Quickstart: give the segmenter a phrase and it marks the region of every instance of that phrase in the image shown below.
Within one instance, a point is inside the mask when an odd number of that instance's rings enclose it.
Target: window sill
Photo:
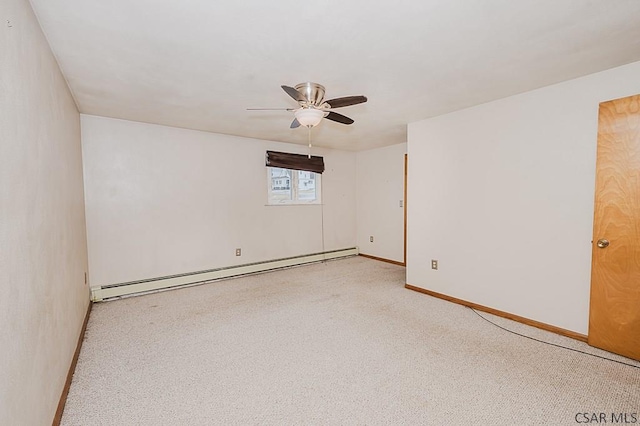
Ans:
[[[265,204],[266,207],[273,207],[292,206],[321,206],[324,204],[322,203],[284,203],[280,204]]]

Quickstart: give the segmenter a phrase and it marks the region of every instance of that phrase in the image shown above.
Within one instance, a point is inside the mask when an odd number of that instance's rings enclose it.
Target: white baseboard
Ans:
[[[184,286],[232,277],[250,274],[289,267],[344,257],[358,255],[358,248],[350,248],[268,261],[254,263],[183,274],[124,283],[91,287],[91,301],[97,302],[128,295]]]

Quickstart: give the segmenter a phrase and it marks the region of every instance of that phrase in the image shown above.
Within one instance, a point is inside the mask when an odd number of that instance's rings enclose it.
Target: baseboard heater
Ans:
[[[95,302],[105,301],[123,296],[190,285],[227,278],[262,272],[333,259],[358,255],[358,247],[350,248],[298,256],[220,268],[143,280],[93,287],[91,289],[91,300]]]

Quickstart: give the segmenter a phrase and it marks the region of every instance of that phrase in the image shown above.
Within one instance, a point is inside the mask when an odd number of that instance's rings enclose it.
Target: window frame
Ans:
[[[322,191],[321,174],[317,172],[289,169],[282,167],[275,167],[267,166],[266,168],[267,199],[267,206],[316,205],[322,204]],[[272,177],[271,173],[273,168],[278,169],[289,170],[291,183],[291,199],[274,201],[272,194]],[[299,173],[313,173],[315,182],[315,191],[316,197],[312,200],[299,199]]]

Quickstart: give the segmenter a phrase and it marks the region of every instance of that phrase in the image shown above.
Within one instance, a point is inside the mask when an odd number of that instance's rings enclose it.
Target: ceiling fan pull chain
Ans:
[[[311,157],[311,130],[312,126],[308,126],[308,148],[309,146],[308,159],[312,158]]]

